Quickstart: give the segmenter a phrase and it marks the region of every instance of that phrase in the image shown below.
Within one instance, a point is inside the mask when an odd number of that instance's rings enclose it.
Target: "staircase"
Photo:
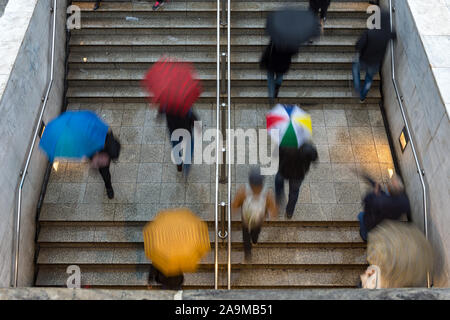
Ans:
[[[170,160],[170,146],[165,122],[157,119],[155,111],[150,109],[139,83],[148,68],[165,53],[194,63],[204,87],[204,93],[195,107],[203,122],[204,129],[215,127],[216,75],[216,1],[171,1],[157,12],[151,11],[152,3],[144,1],[104,1],[99,10],[92,12],[93,2],[73,2],[82,9],[82,29],[72,31],[69,54],[68,91],[69,110],[87,109],[95,111],[109,123],[123,145],[122,157],[111,168],[116,197],[108,201],[100,175],[85,163],[62,162],[52,171],[39,221],[36,286],[65,286],[68,275],[66,271],[68,265],[80,265],[83,287],[146,289],[149,265],[143,250],[142,229],[162,209],[181,206],[189,207],[207,222],[210,228],[210,239],[214,240],[215,166],[193,165],[188,182],[181,177]],[[387,168],[394,168],[378,103],[380,99],[379,80],[378,76],[365,103],[361,105],[351,89],[351,65],[356,38],[365,28],[367,1],[333,1],[330,8],[324,35],[300,51],[280,90],[279,102],[299,104],[312,115],[313,137],[319,152],[319,163],[313,166],[302,186],[298,203],[292,220],[287,220],[282,212],[277,220],[266,222],[250,263],[244,262],[240,217],[232,217],[232,288],[327,288],[355,287],[365,266],[365,246],[360,237],[356,216],[361,208],[361,195],[367,190],[360,175],[362,169],[367,170],[378,180],[387,180]],[[231,33],[232,128],[265,128],[264,115],[268,111],[266,75],[259,68],[259,58],[269,39],[264,35],[265,19],[270,11],[285,4],[307,5],[306,1],[232,1]],[[212,250],[202,261],[197,273],[185,275],[185,289],[205,289],[214,287],[214,254]],[[235,165],[232,171],[233,197],[237,187],[246,182],[249,165]],[[226,245],[219,252],[220,288],[226,288]],[[273,177],[267,177],[266,182],[273,188]]]

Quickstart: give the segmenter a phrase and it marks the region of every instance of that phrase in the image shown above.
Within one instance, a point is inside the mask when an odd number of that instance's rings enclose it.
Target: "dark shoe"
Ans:
[[[153,266],[151,265],[149,272],[149,274],[148,283],[151,284],[155,282],[155,274]]]
[[[98,9],[100,5],[100,2],[99,1],[95,3],[94,7],[93,11],[94,9],[94,11]]]
[[[177,166],[177,170],[178,172],[182,172],[183,166],[182,164],[178,165]]]
[[[106,191],[107,191],[107,195],[109,199],[113,199],[114,197],[114,192],[113,188],[107,188]]]
[[[275,88],[275,98],[278,98],[279,91],[281,86],[280,85],[276,85]]]
[[[286,216],[288,219],[292,219],[293,215],[293,212],[291,213],[286,212]]]
[[[156,11],[157,10],[162,6],[164,5],[164,2],[156,1],[152,8],[152,9]]]
[[[366,101],[366,99],[361,99],[359,100],[361,104],[365,103]]]
[[[275,102],[274,98],[269,98],[269,105],[273,106],[275,103]]]

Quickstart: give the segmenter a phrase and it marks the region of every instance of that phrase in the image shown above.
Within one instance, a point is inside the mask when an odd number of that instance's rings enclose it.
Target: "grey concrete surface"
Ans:
[[[395,6],[395,23],[397,34],[397,40],[395,44],[396,76],[400,92],[403,97],[407,116],[410,122],[419,158],[422,163],[428,188],[429,221],[428,222],[429,238],[436,252],[436,265],[434,285],[448,288],[450,282],[450,234],[447,229],[450,224],[449,208],[450,204],[450,165],[448,161],[450,154],[450,124],[449,120],[450,78],[450,59],[448,53],[450,49],[450,17],[449,2],[436,0],[424,1],[416,0],[400,1],[393,1]],[[410,144],[402,154],[398,140],[404,125],[392,82],[390,50],[383,66],[383,74],[384,102],[396,153],[413,209],[413,221],[423,229],[423,220],[422,190]],[[385,5],[389,2],[384,0]]]
[[[329,289],[325,290],[321,289],[309,290],[235,290],[231,291],[223,290],[194,290],[182,291],[108,290],[74,289],[39,288],[24,288],[20,289],[0,289],[0,300],[450,300],[450,289],[380,289],[376,290],[358,289]]]
[[[0,202],[0,217],[0,288],[9,286],[12,273],[12,252],[14,219],[16,204],[16,193],[20,179],[19,173],[24,166],[42,102],[50,77],[49,69],[51,45],[51,16],[50,7],[53,2],[49,0],[42,1],[18,0],[9,2],[4,14],[0,19],[0,30],[10,30],[0,34],[0,50],[2,54],[0,65],[0,151]],[[40,193],[47,160],[43,154],[35,149],[23,190],[22,231],[20,242],[21,252],[20,257],[19,286],[32,286],[34,273],[34,251],[36,206]],[[59,114],[61,108],[63,89],[65,49],[65,1],[59,1],[56,54],[54,82],[44,117],[45,122]]]

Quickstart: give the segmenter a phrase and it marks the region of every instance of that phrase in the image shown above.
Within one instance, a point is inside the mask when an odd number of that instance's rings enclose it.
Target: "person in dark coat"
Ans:
[[[155,266],[151,265],[150,267],[149,276],[149,284],[150,284],[154,281],[161,284],[163,290],[181,290],[183,282],[184,282],[184,278],[183,274],[178,275],[169,277],[165,276],[162,272],[158,270]]]
[[[177,168],[180,173],[183,169],[186,176],[188,175],[191,162],[192,164],[194,145],[194,139],[193,130],[195,121],[198,121],[198,117],[191,109],[186,116],[180,116],[176,115],[166,114],[166,118],[167,124],[171,138],[173,132],[178,129],[184,129],[188,131],[191,138],[190,149],[187,145],[187,153],[184,157],[187,161],[187,163],[177,163]],[[182,142],[183,138],[181,137],[179,141],[171,141],[173,147]],[[176,159],[175,154],[174,155],[174,159]],[[182,157],[181,153],[179,156]]]
[[[271,40],[269,44],[266,48],[262,56],[260,63],[260,68],[267,70],[268,86],[268,92],[271,105],[274,99],[278,97],[279,90],[281,86],[283,79],[284,74],[287,73],[290,67],[293,55],[294,55],[298,52],[294,51],[287,51],[281,50],[274,45]]]
[[[367,241],[367,234],[385,219],[395,220],[399,220],[404,213],[410,220],[411,211],[409,199],[405,192],[403,184],[398,176],[394,174],[388,184],[387,192],[382,191],[379,183],[374,183],[374,190],[365,196],[363,201],[364,205],[364,211],[358,214],[358,218],[360,222],[360,233],[362,240]]]
[[[325,23],[327,14],[328,8],[330,4],[330,0],[309,0],[309,7],[317,16],[319,14],[321,27],[323,33],[324,23]]]
[[[395,39],[395,33],[390,31],[390,16],[388,12],[382,12],[381,15],[380,29],[372,29],[366,30],[356,43],[356,48],[359,58],[353,64],[352,72],[355,90],[360,97],[360,101],[364,102],[373,82],[373,78],[377,72],[378,72],[386,51],[388,44],[391,39]],[[366,70],[366,76],[364,85],[362,88],[360,76],[361,69]]]
[[[101,175],[104,181],[107,194],[109,199],[114,199],[114,192],[111,181],[110,166],[111,160],[115,160],[119,158],[121,147],[120,141],[116,140],[111,130],[109,131],[106,136],[104,148],[98,152],[90,158],[91,162],[91,166],[94,168],[98,168]]]
[[[303,181],[305,176],[309,170],[311,162],[315,162],[318,158],[318,154],[315,146],[307,142],[302,145],[299,149],[290,147],[279,147],[279,168],[275,178],[275,187],[276,199],[278,206],[281,202],[284,195],[284,181],[285,179],[289,180],[289,193],[288,202],[286,208],[286,215],[289,219],[292,218],[299,194],[300,187]]]

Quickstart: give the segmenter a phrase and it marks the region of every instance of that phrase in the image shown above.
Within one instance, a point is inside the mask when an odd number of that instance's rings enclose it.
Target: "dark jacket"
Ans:
[[[290,147],[279,147],[279,171],[285,179],[292,179],[303,180],[305,176],[309,170],[311,162],[317,161],[318,157],[317,150],[313,145],[309,143],[305,143],[299,149]]]
[[[382,14],[381,19],[381,29],[366,30],[356,44],[356,49],[359,53],[361,61],[369,65],[377,65],[381,63],[384,57],[388,44],[391,39],[395,39],[395,33],[390,31],[389,16],[388,14]]]
[[[364,199],[364,223],[368,231],[374,228],[385,219],[397,220],[401,218],[402,214],[407,214],[408,218],[410,215],[410,203],[407,195],[403,193],[396,195],[389,195],[382,191],[377,195],[372,192],[367,194]]]
[[[292,60],[292,56],[298,52],[291,51],[284,51],[277,49],[271,41],[270,44],[266,48],[261,58],[260,65],[261,68],[272,72],[285,74],[288,71]]]
[[[109,131],[105,139],[105,144],[103,149],[98,151],[99,152],[106,152],[112,160],[115,160],[119,158],[121,149],[121,145],[119,141],[115,138],[112,131]],[[89,157],[92,161],[92,158],[96,155],[94,154]]]
[[[309,0],[309,4],[311,8],[317,9],[327,7],[330,5],[330,0]]]
[[[198,120],[198,118],[196,114],[192,111],[191,111],[184,117],[179,116],[175,115],[166,114],[166,119],[170,134],[171,134],[177,129],[185,129],[192,133],[192,129],[194,125],[194,122]]]

